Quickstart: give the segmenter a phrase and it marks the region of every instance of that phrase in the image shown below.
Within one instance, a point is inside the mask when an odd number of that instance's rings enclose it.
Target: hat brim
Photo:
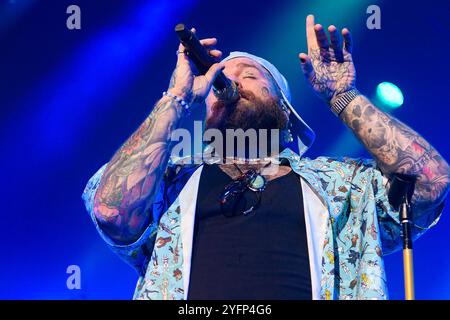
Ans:
[[[304,154],[313,144],[316,136],[315,133],[306,123],[300,116],[285,96],[283,92],[281,92],[283,99],[284,104],[288,107],[290,111],[289,120],[289,129],[292,135],[293,139],[285,146],[300,155]]]

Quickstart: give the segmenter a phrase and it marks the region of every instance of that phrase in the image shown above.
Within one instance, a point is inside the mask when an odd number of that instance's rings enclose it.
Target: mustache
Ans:
[[[248,100],[254,101],[256,100],[256,96],[253,92],[246,90],[239,90],[238,93],[239,93],[239,97]]]

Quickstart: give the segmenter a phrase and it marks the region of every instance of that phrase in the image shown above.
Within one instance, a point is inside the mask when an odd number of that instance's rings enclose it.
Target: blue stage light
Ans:
[[[377,96],[377,97],[382,103],[388,107],[392,108],[396,108],[400,107],[403,103],[404,101],[404,97],[400,88],[395,85],[395,84],[388,82],[383,82],[378,85],[376,90]]]

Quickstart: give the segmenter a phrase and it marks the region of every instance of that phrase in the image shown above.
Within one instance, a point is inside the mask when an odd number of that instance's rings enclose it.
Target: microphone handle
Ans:
[[[211,57],[192,31],[191,31],[183,24],[181,23],[176,25],[175,30],[180,40],[180,41],[189,53],[189,57],[194,64],[197,68],[200,73],[204,75],[209,69],[216,61]],[[221,91],[234,85],[232,83],[221,71],[214,81],[213,86],[216,90]]]

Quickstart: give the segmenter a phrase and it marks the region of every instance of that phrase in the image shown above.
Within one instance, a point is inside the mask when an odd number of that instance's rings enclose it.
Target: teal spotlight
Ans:
[[[378,85],[376,90],[377,94],[377,97],[382,103],[391,108],[396,108],[400,107],[403,103],[404,102],[404,98],[402,92],[399,87],[398,88],[395,84],[388,82],[383,82]]]

